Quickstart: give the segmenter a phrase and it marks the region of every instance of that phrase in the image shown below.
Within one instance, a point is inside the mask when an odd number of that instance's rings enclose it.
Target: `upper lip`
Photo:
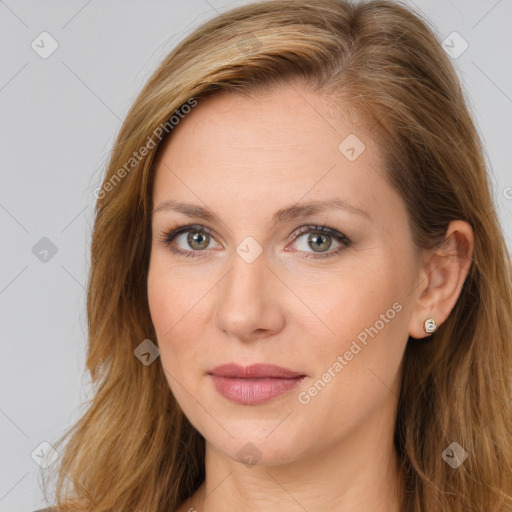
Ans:
[[[225,377],[238,378],[293,378],[306,375],[272,364],[255,364],[247,366],[241,366],[235,363],[228,363],[216,367],[209,373],[212,375]]]

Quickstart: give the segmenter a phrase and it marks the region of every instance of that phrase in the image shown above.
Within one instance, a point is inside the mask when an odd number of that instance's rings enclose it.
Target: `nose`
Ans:
[[[224,279],[219,283],[216,316],[216,327],[229,336],[244,341],[250,341],[274,335],[280,332],[285,324],[284,303],[285,286],[276,275],[274,270],[268,266],[268,261],[265,251],[251,263],[247,261],[237,253],[233,254],[231,261],[232,267]]]

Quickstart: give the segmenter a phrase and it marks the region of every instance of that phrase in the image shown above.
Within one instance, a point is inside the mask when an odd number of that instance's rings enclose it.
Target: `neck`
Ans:
[[[224,455],[207,442],[205,456],[205,481],[180,511],[216,512],[227,509],[264,512],[268,511],[295,512],[302,509],[312,512],[325,510],[359,512],[370,510],[374,512],[400,512],[400,500],[403,490],[403,478],[393,441],[393,422],[383,422],[381,428],[376,428],[375,423],[370,421],[350,434],[328,451],[310,453],[288,464],[249,467]]]

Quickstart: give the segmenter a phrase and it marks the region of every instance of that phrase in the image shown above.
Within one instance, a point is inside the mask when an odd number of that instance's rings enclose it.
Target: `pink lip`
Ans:
[[[294,388],[306,375],[274,365],[264,364],[256,364],[245,367],[232,363],[215,367],[210,373],[217,391],[226,398],[237,403],[248,405],[254,405],[265,402]]]

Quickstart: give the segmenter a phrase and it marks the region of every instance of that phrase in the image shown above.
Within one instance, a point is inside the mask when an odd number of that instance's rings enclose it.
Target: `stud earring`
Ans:
[[[424,328],[425,332],[430,334],[431,333],[435,332],[437,329],[437,325],[434,319],[432,318],[430,318],[426,320],[424,324]]]

